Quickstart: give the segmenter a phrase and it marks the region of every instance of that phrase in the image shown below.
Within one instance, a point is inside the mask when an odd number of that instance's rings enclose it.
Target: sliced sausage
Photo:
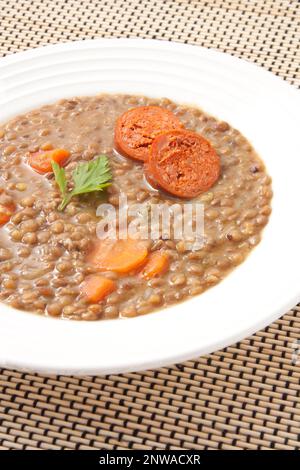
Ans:
[[[152,144],[147,171],[148,175],[164,190],[176,196],[187,198],[192,198],[209,189],[218,180],[220,173],[220,159],[216,152],[209,142],[199,134],[183,129],[169,131],[159,135],[155,138]]]
[[[149,156],[149,150],[154,138],[162,132],[183,127],[178,118],[170,111],[157,106],[144,106],[131,109],[124,113],[117,120],[115,130],[115,147],[118,152],[128,157],[142,161],[147,161]]]

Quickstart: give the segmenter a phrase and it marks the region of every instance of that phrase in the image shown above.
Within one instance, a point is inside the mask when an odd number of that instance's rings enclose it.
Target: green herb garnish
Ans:
[[[65,169],[52,159],[52,166],[56,182],[58,185],[63,197],[62,201],[58,208],[59,210],[63,210],[70,201],[73,196],[97,191],[101,191],[111,184],[110,181],[112,177],[109,166],[107,157],[103,155],[89,162],[83,163],[79,163],[72,172],[72,178],[74,185],[72,190],[68,191],[67,186],[67,182]]]

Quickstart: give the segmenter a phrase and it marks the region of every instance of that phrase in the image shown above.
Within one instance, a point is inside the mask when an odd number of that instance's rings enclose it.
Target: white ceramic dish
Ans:
[[[300,223],[299,210],[300,192],[299,93],[291,86],[260,68],[246,62],[212,50],[168,42],[137,40],[96,40],[49,46],[0,59],[0,122],[4,121],[22,112],[63,97],[93,94],[101,92],[120,92],[170,98],[178,102],[196,105],[236,127],[250,140],[266,164],[273,181],[273,212],[262,241],[243,264],[218,285],[193,299],[153,314],[132,319],[101,322],[67,322],[41,317],[12,309],[1,303],[0,308],[0,366],[51,373],[76,374],[99,374],[141,370],[165,365],[196,357],[224,347],[253,333],[275,320],[300,299],[299,265],[300,257],[299,243]]]

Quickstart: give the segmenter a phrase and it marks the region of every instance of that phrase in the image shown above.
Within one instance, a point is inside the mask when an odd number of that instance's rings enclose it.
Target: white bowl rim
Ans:
[[[267,150],[260,153],[267,166],[275,165],[270,172],[275,186],[279,188],[273,200],[273,214],[260,244],[243,264],[237,268],[223,281],[200,296],[152,314],[127,320],[116,320],[93,323],[60,321],[18,311],[1,303],[0,320],[0,363],[3,367],[23,369],[46,373],[81,374],[104,374],[143,370],[167,365],[213,352],[238,341],[271,323],[296,304],[300,297],[300,286],[297,282],[297,262],[300,258],[295,233],[299,233],[300,223],[292,214],[297,208],[300,192],[297,182],[297,172],[300,168],[299,163],[290,156],[299,146],[293,131],[297,127],[294,121],[300,102],[298,91],[274,75],[253,64],[221,52],[196,46],[164,41],[137,39],[98,39],[51,45],[0,58],[0,73],[10,71],[7,76],[13,77],[19,68],[25,67],[29,75],[33,62],[35,67],[46,58],[52,61],[49,65],[54,67],[57,54],[70,55],[78,64],[88,50],[92,55],[98,51],[115,51],[126,52],[132,57],[137,54],[136,63],[142,60],[140,54],[149,55],[155,66],[153,55],[176,54],[179,63],[190,62],[190,73],[193,67],[192,60],[204,70],[208,63],[212,75],[222,69],[226,86],[235,82],[238,70],[241,89],[229,89],[243,100],[248,78],[250,91],[253,80],[261,84],[264,93],[259,96],[268,106],[276,96],[284,113],[284,126],[276,148],[262,141],[258,146],[256,138],[250,138],[254,145]],[[282,168],[282,177],[287,184],[286,194],[282,195],[283,185],[279,177],[279,164],[271,161],[269,153],[281,156],[287,138],[285,161],[294,168],[291,175]],[[10,100],[15,95],[11,84],[0,78],[0,106],[5,102],[7,92]],[[288,227],[290,235],[287,244],[280,243],[285,234],[284,229],[279,230],[279,215]],[[275,248],[283,275],[276,275],[271,265]],[[224,112],[221,116],[217,110],[212,113],[221,119],[231,114],[224,105]],[[248,297],[251,291],[250,284],[254,286],[258,296]],[[247,137],[252,133],[259,132],[258,128],[249,129],[249,133],[243,132]],[[248,111],[253,113],[249,90]],[[242,119],[240,129],[249,124],[246,118]],[[242,307],[245,316],[241,319],[239,315]],[[205,309],[205,313],[199,315],[197,309]],[[240,295],[231,298],[236,289]],[[275,129],[276,122],[268,115]],[[213,112],[204,105],[203,109]],[[287,214],[282,210],[287,207]],[[265,289],[261,284],[265,281]],[[172,322],[168,317],[172,314]],[[179,103],[186,100],[178,99]]]

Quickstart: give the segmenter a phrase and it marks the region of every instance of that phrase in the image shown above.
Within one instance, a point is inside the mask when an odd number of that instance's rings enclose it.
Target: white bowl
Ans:
[[[300,259],[299,242],[300,226],[299,207],[300,197],[299,116],[300,102],[299,93],[291,86],[259,67],[225,54],[203,48],[168,42],[120,39],[84,41],[45,47],[17,54],[0,59],[0,122],[4,121],[22,112],[59,99],[76,95],[91,95],[101,92],[142,94],[154,97],[167,97],[181,103],[196,105],[237,128],[250,140],[264,161],[273,180],[273,211],[260,243],[241,266],[237,268],[223,281],[200,296],[152,314],[132,319],[92,322],[61,321],[15,310],[2,303],[0,310],[0,366],[51,373],[76,374],[102,374],[134,371],[162,366],[212,352],[244,338],[274,321],[300,300],[299,263]]]

